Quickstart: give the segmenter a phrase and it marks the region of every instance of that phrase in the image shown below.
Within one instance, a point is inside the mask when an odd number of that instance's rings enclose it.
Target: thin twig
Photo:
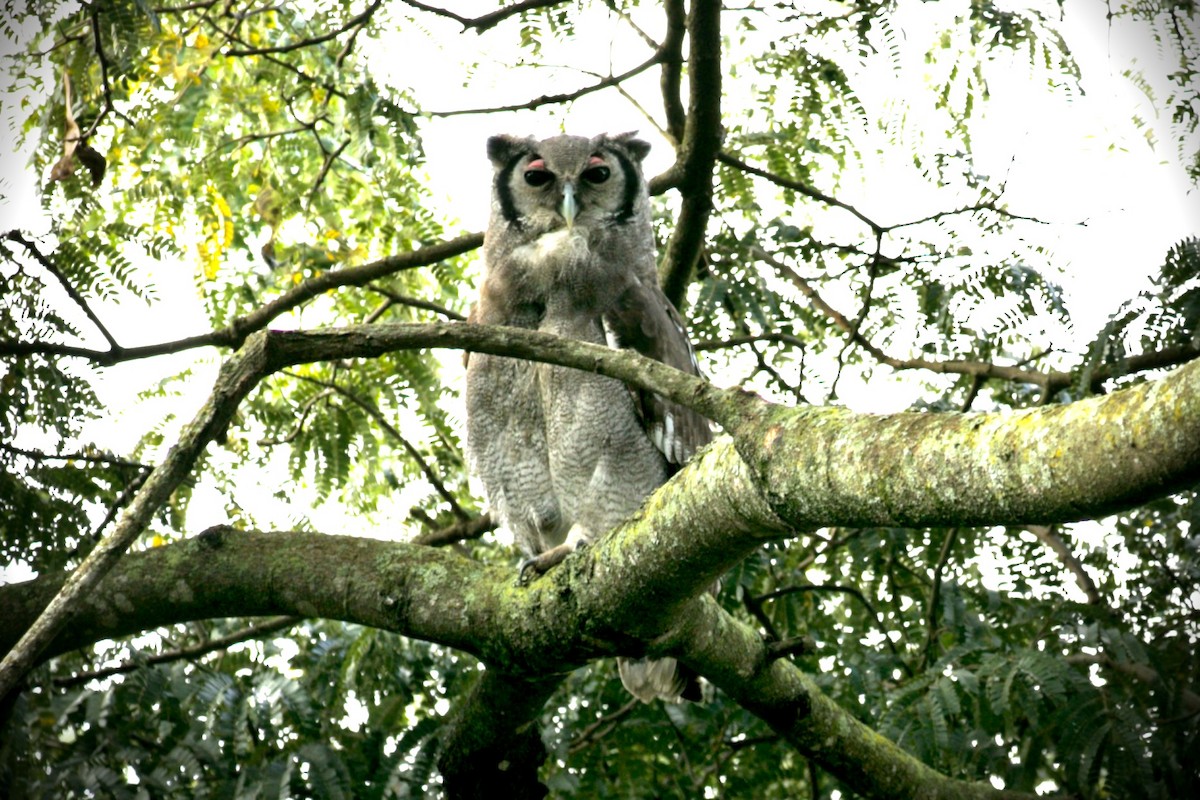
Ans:
[[[401,305],[430,311],[455,321],[466,321],[465,316],[453,310],[429,301],[400,294],[385,288],[370,284],[367,289],[383,296],[392,304]],[[366,322],[375,321],[371,317]],[[377,319],[377,314],[371,316]]]
[[[747,334],[721,339],[706,340],[693,344],[693,349],[698,352],[731,348],[758,342],[762,342],[787,344],[799,348],[804,348],[807,344],[796,335],[782,332],[768,332],[759,334]]]
[[[1159,672],[1147,664],[1119,661],[1104,653],[1097,654],[1078,653],[1065,656],[1066,662],[1070,664],[1094,664],[1134,678],[1140,682],[1153,686],[1162,683],[1163,679]],[[1180,686],[1179,695],[1185,709],[1192,714],[1200,713],[1200,695],[1185,686]]]
[[[84,546],[100,540],[108,526],[114,522],[121,510],[125,508],[132,500],[145,482],[150,473],[150,468],[147,468],[133,477],[122,490],[120,494],[107,510],[105,516],[71,552],[72,557],[81,549],[87,550]]]
[[[335,162],[341,154],[351,144],[351,139],[347,138],[332,152],[326,154],[322,165],[306,198],[307,202],[311,203]],[[314,135],[316,135],[315,128]]]
[[[345,23],[342,27],[324,34],[290,44],[268,47],[226,51],[225,55],[230,57],[251,56],[285,53],[309,47],[335,39],[353,28],[358,28],[366,24],[370,19],[383,4],[383,0],[376,0],[362,12]]]
[[[883,226],[868,217],[853,206],[824,193],[802,182],[781,176],[753,166],[729,153],[722,151],[717,157],[719,161],[749,174],[757,176],[784,188],[790,189],[819,202],[845,210],[864,223],[877,235],[886,230]]]
[[[333,389],[326,389],[313,396],[301,406],[291,431],[281,438],[260,438],[257,442],[258,446],[266,448],[293,443],[304,429],[311,412],[316,405],[334,394]]]
[[[611,76],[572,92],[540,96],[524,103],[510,105],[442,111],[427,111],[422,113],[434,117],[448,117],[475,114],[486,114],[502,112],[535,109],[544,105],[565,103],[618,84],[645,71],[660,62],[662,53],[657,51],[649,59],[619,75]]]
[[[380,425],[387,434],[399,443],[406,452],[416,463],[429,482],[450,507],[453,514],[461,520],[466,522],[471,516],[461,508],[456,499],[418,450],[391,424],[377,407],[336,383],[287,371],[287,376],[326,388],[326,392],[332,392],[348,400],[365,412]]]
[[[0,442],[0,449],[38,461],[80,461],[108,466],[133,468],[140,470],[149,470],[150,466],[142,463],[118,458],[114,456],[83,452],[61,453],[49,453],[18,447],[5,442]]]
[[[1088,598],[1089,604],[1096,605],[1102,604],[1103,600],[1095,584],[1081,563],[1053,526],[1028,525],[1024,528],[1031,533],[1054,552],[1062,563],[1074,577],[1078,585]]]
[[[952,528],[947,530],[940,550],[938,559],[934,566],[930,591],[926,611],[927,633],[925,646],[923,650],[920,667],[922,671],[929,665],[939,629],[937,614],[941,596],[942,577],[945,567],[948,562],[957,539],[958,529]]]
[[[475,18],[464,17],[446,9],[411,0],[402,0],[405,4],[422,11],[451,19],[461,24],[464,29],[473,29],[477,33],[481,33],[494,27],[508,17],[528,11],[566,4],[561,0],[525,0]]]
[[[394,255],[367,264],[321,273],[309,279],[272,301],[233,321],[224,328],[181,339],[150,345],[106,351],[77,346],[15,340],[0,340],[0,356],[17,356],[37,354],[84,358],[103,366],[210,346],[238,348],[249,334],[264,328],[277,317],[334,288],[349,286],[361,286],[400,271],[426,266],[477,249],[482,243],[482,233],[471,233],[410,252]]]
[[[18,230],[11,230],[3,237],[23,246],[32,257],[45,269],[51,273],[70,297],[83,311],[109,344],[109,353],[114,355],[121,353],[123,349],[118,343],[89,305],[85,299],[51,260],[42,254],[34,244],[28,240]]]
[[[59,688],[71,688],[88,682],[134,671],[143,667],[187,659],[193,659],[214,652],[226,649],[235,644],[254,639],[291,627],[301,621],[301,617],[282,616],[269,619],[224,636],[194,645],[162,652],[143,658],[134,659],[115,666],[94,670],[80,672],[70,676],[54,679],[54,685]]]
[[[568,748],[568,754],[574,755],[587,747],[596,740],[602,738],[612,730],[620,720],[632,712],[641,702],[634,697],[615,711],[598,719],[581,730],[572,740]]]
[[[850,339],[878,361],[897,370],[923,369],[936,373],[974,375],[986,378],[995,378],[1031,384],[1041,387],[1060,387],[1070,385],[1073,377],[1068,373],[1058,371],[1036,372],[1013,366],[1003,366],[985,362],[959,360],[937,361],[922,358],[902,359],[887,354],[854,328],[853,323],[824,300],[811,284],[790,267],[756,246],[752,251],[753,255],[769,264],[790,281],[811,301],[814,307],[828,318],[839,328],[848,334]]]
[[[465,520],[443,528],[421,534],[413,539],[413,543],[434,547],[450,545],[464,540],[478,538],[484,534],[497,528],[499,524],[488,514],[484,514],[472,519]]]
[[[889,649],[895,656],[899,657],[899,652],[895,644],[891,639],[881,617],[878,612],[862,591],[855,587],[841,584],[800,584],[779,589],[763,594],[756,599],[759,604],[797,593],[812,592],[840,593],[849,595],[857,599],[864,607],[871,616],[879,631],[884,634],[884,639]]]

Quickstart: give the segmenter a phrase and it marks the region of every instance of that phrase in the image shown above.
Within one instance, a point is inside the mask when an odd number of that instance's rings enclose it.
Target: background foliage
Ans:
[[[405,2],[192,3],[98,0],[84,4],[9,4],[1,21],[6,120],[33,161],[3,191],[38,179],[38,208],[0,241],[0,560],[43,574],[74,565],[123,508],[211,384],[213,365],[255,327],[461,318],[480,267],[474,250],[357,285],[308,292],[315,279],[452,238],[488,186],[481,138],[494,130],[543,132],[618,112],[653,138],[662,168],[681,129],[680,51],[664,46],[681,4],[535,2],[458,11]],[[1087,78],[1069,50],[1059,5],[847,3],[820,9],[752,1],[724,12],[724,135],[704,253],[689,285],[684,310],[708,374],[788,402],[983,410],[1066,402],[1143,378],[1200,352],[1200,230],[1145,258],[1158,265],[1149,283],[1092,331],[1076,326],[1046,221],[1008,202],[1008,173],[977,142],[993,136],[1015,72],[1039,92],[1082,98]],[[802,658],[826,692],[868,724],[946,774],[1101,798],[1199,796],[1198,504],[1192,491],[1110,519],[1053,529],[829,530],[759,551],[725,579],[720,601],[776,638],[811,636],[816,652]],[[40,667],[8,716],[0,757],[0,787],[18,797],[412,797],[438,792],[433,750],[445,711],[479,667],[470,657],[382,632],[321,620],[216,620],[179,626],[62,657]],[[466,482],[456,357],[413,351],[373,360],[313,365],[275,376],[252,394],[225,440],[159,517],[145,547],[194,533],[210,522],[414,539],[478,519],[482,507]],[[542,728],[553,755],[543,779],[560,796],[846,797],[849,791],[773,737],[760,721],[719,694],[702,706],[631,703],[608,664],[574,673],[546,707]],[[1164,88],[1139,71],[1125,74],[1162,112],[1132,122],[1195,183],[1199,178],[1196,12],[1192,2],[1110,5],[1117,26],[1131,22],[1173,67]],[[79,134],[108,164],[98,180],[77,157],[73,176],[48,180],[67,147],[66,75]],[[482,561],[513,561],[502,534],[456,543]],[[672,236],[680,199],[668,192],[655,210],[662,243]],[[457,165],[425,156],[447,140],[476,148]],[[429,75],[432,52],[470,61],[451,74]],[[111,434],[114,418],[136,427],[136,439]]]

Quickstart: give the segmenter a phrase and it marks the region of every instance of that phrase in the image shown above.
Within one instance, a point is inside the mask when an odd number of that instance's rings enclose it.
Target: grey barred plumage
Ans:
[[[648,191],[640,168],[650,145],[630,133],[595,137],[559,136],[540,141],[502,135],[489,138],[486,149],[494,168],[492,213],[485,239],[486,274],[471,318],[474,322],[536,329],[583,341],[634,350],[692,374],[700,374],[680,316],[658,286]],[[646,497],[712,437],[705,418],[656,394],[634,391],[618,381],[588,372],[476,353],[469,358],[467,374],[468,455],[494,513],[511,532],[526,557],[521,574],[545,572],[580,545],[595,539],[631,515]],[[659,696],[675,700],[690,687],[673,662],[623,661],[619,672],[628,689],[645,702]]]

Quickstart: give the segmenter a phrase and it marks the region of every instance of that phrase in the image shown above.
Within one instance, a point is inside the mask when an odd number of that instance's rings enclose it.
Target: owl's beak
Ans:
[[[574,220],[578,211],[578,206],[575,196],[575,187],[573,183],[568,182],[563,185],[563,195],[560,210],[561,215],[565,221],[568,230],[572,230]]]

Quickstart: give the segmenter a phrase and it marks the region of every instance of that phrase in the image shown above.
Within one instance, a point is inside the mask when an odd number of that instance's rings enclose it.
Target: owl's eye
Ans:
[[[610,169],[606,166],[598,165],[589,168],[582,173],[581,177],[589,184],[596,185],[603,183],[610,177]]]
[[[553,175],[549,170],[543,169],[529,169],[524,174],[524,178],[527,184],[534,187],[542,187],[549,183],[553,180]]]

